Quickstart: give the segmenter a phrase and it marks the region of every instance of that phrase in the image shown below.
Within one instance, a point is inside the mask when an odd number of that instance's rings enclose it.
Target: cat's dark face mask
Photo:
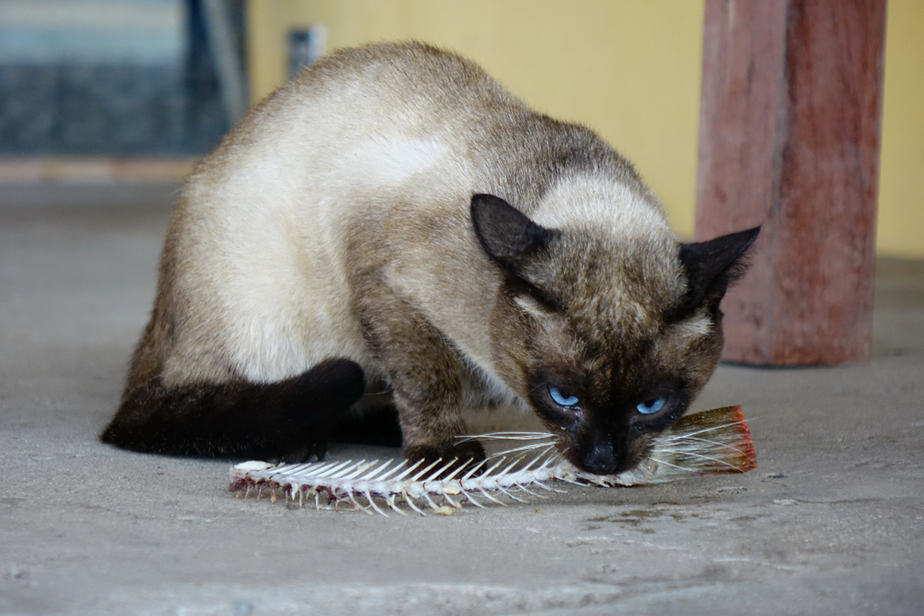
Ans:
[[[642,353],[631,356],[631,362],[582,361],[577,364],[551,366],[540,361],[529,376],[529,401],[537,415],[556,438],[556,447],[568,460],[583,470],[599,474],[619,473],[634,468],[649,457],[655,438],[673,424],[685,411],[710,376],[718,360],[721,348],[720,328],[699,323],[695,334],[696,345],[683,345],[684,338],[690,339],[692,327],[686,324],[649,345],[643,345]],[[676,357],[679,368],[667,368],[672,362],[663,363],[670,357]]]

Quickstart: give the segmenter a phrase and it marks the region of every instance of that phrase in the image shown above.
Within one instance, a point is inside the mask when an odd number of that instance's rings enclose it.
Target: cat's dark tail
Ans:
[[[100,436],[102,441],[126,449],[160,454],[220,457],[243,457],[300,461],[314,454],[321,458],[325,451],[327,437],[336,416],[342,414],[362,396],[364,387],[363,371],[355,362],[345,359],[329,359],[300,375],[277,383],[262,384],[235,382],[216,384],[196,384],[167,389],[157,377],[133,388],[124,398],[115,416]]]

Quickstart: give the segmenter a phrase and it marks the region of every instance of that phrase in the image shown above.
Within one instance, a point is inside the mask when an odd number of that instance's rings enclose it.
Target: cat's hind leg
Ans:
[[[346,412],[363,395],[364,381],[362,368],[350,359],[327,359],[300,375],[275,383],[254,383],[242,381],[190,384],[166,388],[158,378],[153,378],[127,390],[116,414],[101,435],[101,440],[125,449],[162,454],[221,457],[240,457],[301,461],[313,455],[323,456],[329,432],[337,416]]]

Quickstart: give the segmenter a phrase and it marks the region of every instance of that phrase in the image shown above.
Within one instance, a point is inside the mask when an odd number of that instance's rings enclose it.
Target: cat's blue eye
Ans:
[[[562,391],[558,388],[550,385],[548,388],[549,395],[556,404],[565,407],[571,407],[576,406],[579,402],[579,398]]]
[[[666,398],[660,397],[646,400],[637,404],[637,409],[639,413],[646,415],[656,413],[664,407],[666,403]]]

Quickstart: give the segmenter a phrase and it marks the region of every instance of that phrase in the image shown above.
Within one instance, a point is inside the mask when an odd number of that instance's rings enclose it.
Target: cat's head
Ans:
[[[492,318],[493,357],[502,377],[526,400],[557,439],[557,446],[576,465],[593,473],[617,473],[634,467],[648,456],[655,437],[681,416],[712,374],[719,358],[723,342],[719,304],[730,283],[744,272],[743,256],[758,234],[759,227],[694,244],[679,244],[656,209],[649,221],[643,207],[638,220],[587,216],[578,224],[540,225],[497,196],[475,194],[471,204],[473,226],[482,248],[504,277]]]

